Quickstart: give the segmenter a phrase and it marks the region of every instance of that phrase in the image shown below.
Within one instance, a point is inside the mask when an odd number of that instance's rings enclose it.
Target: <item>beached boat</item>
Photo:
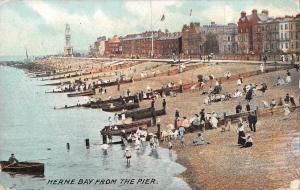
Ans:
[[[180,93],[184,92],[183,91],[183,87],[181,86],[175,86],[173,87],[163,88],[154,90],[154,93],[158,93],[160,94],[164,93],[166,96],[170,95],[171,92]]]
[[[66,78],[77,77],[81,75],[79,74],[72,74],[74,75],[69,74],[69,75],[57,77],[52,78],[49,80],[57,80]]]
[[[137,109],[124,112],[126,118],[131,117],[132,117],[137,114],[141,113],[145,113],[150,111],[153,109],[151,108],[147,108],[143,109]],[[121,114],[119,114],[119,117],[121,117]]]
[[[67,82],[59,82],[44,84],[40,86],[53,86],[66,85],[71,84],[71,82],[69,81],[65,81]]]
[[[102,110],[108,112],[114,112],[123,110],[123,109],[127,110],[139,108],[139,103],[129,103],[125,104],[120,104],[122,105],[118,104],[120,105],[116,104],[110,104],[113,106],[106,107],[102,107]]]
[[[72,97],[83,96],[88,96],[95,95],[95,91],[91,90],[86,90],[88,91],[79,92],[75,93],[67,94],[68,97]]]
[[[106,126],[100,131],[101,133],[101,135],[107,135],[109,134],[114,136],[118,136],[122,134],[122,130],[125,130],[125,133],[129,133],[134,132],[139,128],[147,128],[152,126],[152,123],[150,119],[148,120],[146,120],[135,122],[128,124],[122,124],[118,125]]]
[[[136,101],[137,97],[138,96],[129,96],[127,97],[121,97],[112,99],[104,100],[100,100],[95,102],[91,102],[91,103],[90,107],[93,108],[101,108],[109,103],[113,103],[115,104],[120,103],[124,103],[124,101],[128,102],[131,101],[138,102]]]
[[[116,80],[117,81],[105,82],[100,84],[96,84],[95,87],[106,87],[118,85],[118,83],[121,84],[124,84],[133,82],[133,79],[130,79],[126,80],[120,80],[119,82]]]
[[[29,174],[43,174],[44,172],[44,165],[43,163],[31,162],[22,162],[11,164],[10,162],[6,161],[0,161],[1,171],[8,172],[22,173]]]
[[[163,109],[159,110],[155,110],[154,112],[154,114],[152,110],[145,112],[137,113],[131,116],[132,119],[134,120],[138,120],[143,119],[150,118],[154,116],[159,116],[167,114],[165,113],[167,112]]]

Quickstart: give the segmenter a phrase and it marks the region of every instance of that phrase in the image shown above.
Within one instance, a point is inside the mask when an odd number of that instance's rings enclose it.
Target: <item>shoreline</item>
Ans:
[[[251,133],[248,128],[246,132],[254,136],[255,146],[249,149],[240,149],[236,144],[235,125],[232,125],[232,131],[221,133],[220,129],[208,130],[203,133],[204,137],[210,144],[195,147],[191,145],[192,140],[196,137],[197,132],[185,134],[185,139],[187,146],[181,147],[177,141],[172,141],[177,157],[176,162],[185,167],[185,171],[176,177],[180,178],[186,182],[191,189],[276,189],[289,186],[290,180],[300,178],[300,172],[294,171],[292,167],[300,167],[300,158],[293,156],[293,152],[287,150],[290,148],[289,142],[294,138],[296,134],[300,134],[299,129],[295,128],[299,122],[299,111],[296,110],[291,120],[286,123],[282,119],[281,115],[270,116],[259,118],[257,133]],[[234,99],[227,102],[214,103],[210,105],[203,105],[203,100],[206,96],[199,96],[197,89],[196,92],[188,91],[183,93],[179,93],[177,97],[167,97],[167,115],[160,117],[162,129],[163,131],[168,124],[173,122],[173,114],[177,107],[183,116],[189,117],[198,112],[204,107],[208,112],[216,111],[220,111],[229,113],[234,111],[234,107],[240,100],[245,106],[245,101],[241,99]],[[146,83],[151,83],[155,89],[163,83],[176,80],[191,81],[191,77],[195,77],[197,72],[202,72],[206,74],[215,72],[217,77],[229,69],[234,74],[253,70],[256,66],[238,64],[235,68],[231,68],[230,65],[220,65],[208,66],[184,73],[171,76],[165,76],[149,78],[142,81],[136,81],[134,86],[127,84],[121,85],[121,90],[131,89],[132,91],[142,89]],[[293,82],[290,86],[283,86],[282,88],[274,87],[271,85],[278,75],[284,75],[286,71],[283,70],[245,78],[245,83],[259,83],[261,81],[267,82],[270,87],[265,96],[257,96],[260,106],[263,99],[269,101],[273,98],[284,97],[286,91],[294,95],[297,102],[300,94],[295,81],[299,80],[299,73],[293,71],[292,76],[294,77]],[[109,87],[109,95],[95,95],[98,97],[105,98],[110,95],[115,98],[119,92],[113,87]],[[225,88],[231,91],[235,89],[235,81],[224,83]],[[145,108],[151,103],[147,101],[143,101],[140,108]],[[155,107],[161,107],[161,98],[155,102]],[[156,132],[156,127],[150,127],[149,132]],[[166,141],[160,144],[162,148],[167,148]],[[292,169],[295,174],[293,179],[289,174]],[[261,179],[264,175],[277,176],[275,177],[264,177],[267,179]],[[280,127],[276,128],[279,123],[287,128]],[[283,155],[277,156],[278,152],[282,153],[288,151]],[[281,171],[284,174],[277,174],[277,170]],[[268,125],[273,127],[273,131],[267,126]],[[186,109],[188,103],[191,109]],[[255,180],[260,179],[260,184]],[[215,70],[211,70],[213,66]],[[267,167],[262,169],[259,167]]]

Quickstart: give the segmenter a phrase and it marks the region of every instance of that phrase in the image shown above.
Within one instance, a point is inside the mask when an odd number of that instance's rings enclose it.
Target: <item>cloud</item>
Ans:
[[[176,14],[168,9],[170,7],[175,7],[175,9],[179,9],[182,5],[184,1],[176,0],[170,0],[168,1],[152,1],[152,4],[150,4],[150,1],[126,1],[125,3],[125,7],[127,11],[134,15],[136,19],[136,25],[141,25],[143,22],[143,26],[144,30],[150,30],[151,28],[151,5],[152,7],[152,26],[153,30],[156,30],[168,27],[172,29],[175,28],[170,25],[171,21],[173,21],[175,17],[176,18],[175,22],[179,18],[184,18],[182,14],[178,13],[176,13]],[[165,20],[164,22],[160,22],[160,20],[163,14],[165,15]],[[165,24],[167,23],[168,25]]]
[[[0,6],[1,6],[9,2],[9,0],[0,0]]]
[[[46,53],[50,53],[52,49],[57,52],[56,43],[52,37],[45,38],[41,37],[43,36],[38,29],[36,25],[35,25],[27,19],[22,17],[15,12],[6,8],[5,10],[1,10],[0,17],[0,55],[13,55],[11,54],[24,55],[25,53],[25,48],[29,48],[29,53],[35,52],[42,53],[42,52]]]
[[[109,14],[104,11],[105,7],[100,3],[92,3],[95,7],[95,11],[89,13],[79,12],[75,9],[71,11],[64,3],[55,3],[44,1],[16,1],[0,0],[0,55],[13,55],[24,54],[26,46],[30,54],[53,54],[63,51],[64,43],[64,32],[66,23],[70,24],[72,37],[71,42],[75,50],[88,49],[88,45],[92,43],[101,35],[105,35],[109,38],[115,34],[120,35],[143,32],[151,29],[151,16],[150,1],[113,1],[112,5],[116,6],[121,5],[120,13]],[[279,0],[270,2],[256,0],[245,3],[238,1],[218,1],[218,3],[207,1],[186,1],[178,0],[156,1],[152,0],[152,14],[153,30],[159,30],[169,29],[169,31],[181,31],[183,24],[187,24],[193,21],[202,23],[201,25],[214,21],[218,24],[232,22],[236,23],[240,14],[240,10],[246,10],[249,15],[252,9],[256,8],[259,12],[263,9],[268,8],[270,16],[283,16],[287,14],[291,14],[295,15],[298,11],[297,0],[290,0],[286,3]],[[22,14],[22,5],[25,10],[34,13],[29,16]],[[161,23],[160,19],[163,13],[166,19]],[[193,9],[192,16],[188,16],[191,8]],[[84,5],[85,1],[79,3]],[[82,10],[87,9],[82,6]]]

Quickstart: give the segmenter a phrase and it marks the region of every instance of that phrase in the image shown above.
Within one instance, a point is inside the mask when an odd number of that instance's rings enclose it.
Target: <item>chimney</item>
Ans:
[[[244,11],[241,12],[241,17],[245,17],[246,16],[246,12]]]
[[[262,9],[262,14],[266,15],[264,16],[269,16],[269,14],[268,10],[264,9],[263,11]]]

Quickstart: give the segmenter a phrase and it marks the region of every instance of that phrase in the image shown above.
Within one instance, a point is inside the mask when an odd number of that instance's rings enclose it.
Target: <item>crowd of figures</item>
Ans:
[[[214,79],[214,75],[210,75],[208,78],[200,77],[199,83],[201,95],[208,95],[208,100],[203,102],[206,104],[210,104],[215,101],[220,101],[226,98],[228,99],[235,98],[239,99],[240,101],[233,110],[235,110],[235,119],[225,115],[224,116],[214,112],[206,112],[204,108],[189,118],[181,114],[178,108],[175,112],[174,123],[168,125],[160,132],[160,120],[155,117],[154,124],[159,127],[156,135],[144,133],[142,128],[135,133],[127,134],[124,132],[122,139],[124,146],[131,142],[135,142],[135,150],[141,150],[145,142],[148,135],[150,138],[150,147],[154,150],[159,145],[159,141],[167,141],[169,149],[172,150],[174,141],[178,141],[180,146],[184,146],[188,145],[185,141],[185,135],[188,133],[198,132],[195,138],[190,144],[194,146],[210,144],[210,142],[205,139],[205,131],[208,129],[215,129],[221,126],[221,131],[223,132],[231,130],[233,124],[236,124],[237,139],[237,143],[242,148],[252,147],[254,142],[250,133],[257,133],[258,113],[257,97],[266,98],[264,93],[268,90],[268,86],[266,82],[259,84],[244,84],[243,77],[240,75],[236,82],[237,88],[232,94],[228,94],[224,93],[225,98],[217,98],[224,90],[221,81],[215,80],[215,85],[206,90],[206,81]],[[291,108],[296,108],[296,102],[294,96],[287,93],[285,97],[279,98],[278,102],[273,98],[269,104],[267,101],[263,101],[265,109],[266,107],[271,109],[282,106],[284,109],[284,115],[283,119],[288,119],[292,111]],[[154,108],[155,98],[165,97],[164,91],[159,92],[156,96],[154,91],[149,87],[146,92],[141,91],[138,95],[139,99],[152,99],[150,108]],[[291,71],[287,70],[286,73],[286,77],[278,77],[279,79],[285,78],[284,83],[278,80],[274,87],[291,83],[292,79]],[[126,149],[124,155],[129,163],[131,156],[129,149]],[[167,89],[176,86],[172,83],[164,85],[162,89]],[[231,73],[227,72],[223,74],[228,78],[231,78]],[[265,72],[265,65],[260,65],[261,72]],[[164,110],[166,107],[166,102],[164,98],[163,105]],[[245,128],[249,128],[249,132],[245,133]],[[153,96],[147,96],[150,92]]]

